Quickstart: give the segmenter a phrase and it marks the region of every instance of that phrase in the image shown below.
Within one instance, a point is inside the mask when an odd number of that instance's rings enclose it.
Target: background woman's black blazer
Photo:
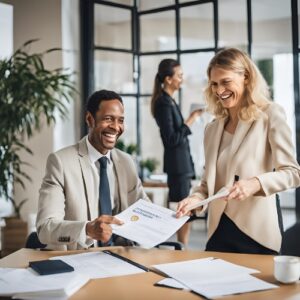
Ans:
[[[179,108],[175,101],[166,93],[164,92],[157,100],[155,106],[155,114],[154,112],[155,119],[159,127],[162,140],[164,147],[164,171],[169,175],[186,175],[194,178],[194,167],[190,151],[189,142],[187,136],[191,134],[191,132],[188,126],[184,124],[183,118]]]

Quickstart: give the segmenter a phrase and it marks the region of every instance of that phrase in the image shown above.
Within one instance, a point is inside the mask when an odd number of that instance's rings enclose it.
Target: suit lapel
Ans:
[[[211,125],[217,127],[212,129],[210,132],[210,135],[207,141],[207,157],[210,157],[208,158],[206,166],[207,172],[209,172],[209,176],[207,178],[207,182],[209,194],[209,196],[213,195],[215,192],[215,187],[216,169],[218,153],[221,140],[224,128],[226,117],[215,122],[215,125]]]
[[[85,187],[85,191],[87,199],[88,214],[88,218],[91,220],[94,216],[91,215],[93,205],[93,201],[94,197],[93,193],[93,189],[91,185],[89,180],[91,172],[91,167],[87,148],[85,138],[87,137],[85,137],[79,141],[79,147],[78,152],[79,156],[79,160],[83,176],[83,179]]]
[[[231,150],[231,154],[234,155],[237,151],[239,147],[243,141],[247,134],[253,123],[254,122],[249,122],[239,121],[232,141]]]
[[[227,170],[226,177],[228,181],[227,184],[232,184],[236,170],[234,168],[235,164],[234,162],[234,158],[240,146],[243,142],[247,134],[251,127],[254,122],[248,122],[242,121],[240,120],[237,126],[232,142],[230,152],[228,159],[228,165]]]

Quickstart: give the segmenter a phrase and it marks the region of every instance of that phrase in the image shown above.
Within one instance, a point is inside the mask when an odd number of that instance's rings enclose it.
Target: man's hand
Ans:
[[[112,229],[110,225],[111,224],[123,225],[123,221],[120,220],[115,217],[108,215],[102,215],[92,221],[91,221],[86,224],[86,234],[90,237],[96,240],[98,240],[104,243],[108,242],[111,237],[112,233]]]

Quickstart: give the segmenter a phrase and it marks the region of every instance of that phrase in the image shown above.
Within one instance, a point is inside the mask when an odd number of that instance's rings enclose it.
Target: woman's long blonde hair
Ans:
[[[228,116],[228,110],[223,107],[216,95],[212,90],[210,82],[210,77],[212,68],[219,68],[232,71],[237,73],[244,74],[248,80],[245,86],[244,99],[241,109],[239,113],[239,117],[241,120],[248,121],[256,120],[258,118],[259,114],[264,107],[270,103],[270,95],[268,85],[257,67],[247,54],[235,48],[229,48],[220,51],[214,56],[210,62],[207,70],[208,84],[205,90],[205,95],[209,111],[217,117],[215,118],[220,118]]]

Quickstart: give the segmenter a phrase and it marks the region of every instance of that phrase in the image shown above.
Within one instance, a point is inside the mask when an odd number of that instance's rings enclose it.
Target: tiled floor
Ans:
[[[192,222],[192,229],[189,242],[188,249],[193,250],[204,250],[206,242],[207,232],[206,228],[206,224],[204,220],[197,220]],[[285,230],[291,226],[296,222],[296,218],[295,211],[294,209],[282,209],[283,220],[284,228]],[[169,239],[173,241],[177,238],[173,236]]]

